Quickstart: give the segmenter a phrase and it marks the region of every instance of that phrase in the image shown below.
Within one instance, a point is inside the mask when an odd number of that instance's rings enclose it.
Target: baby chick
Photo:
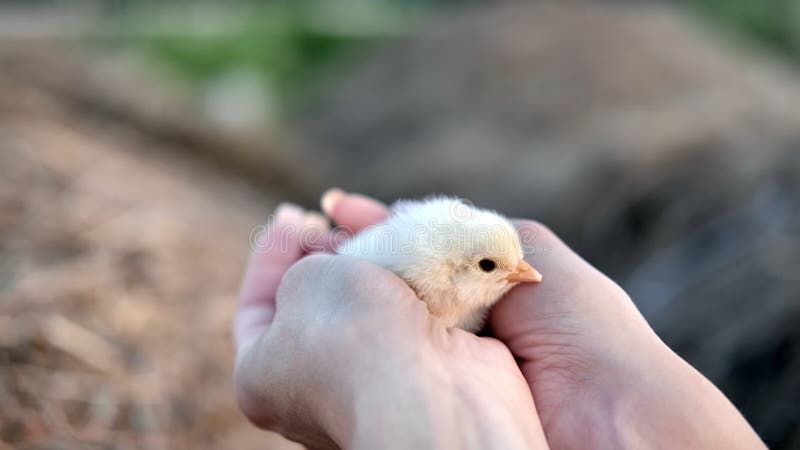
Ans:
[[[523,253],[517,232],[508,220],[495,212],[476,208],[459,199],[443,197],[437,197],[419,201],[400,201],[392,205],[389,217],[382,223],[366,228],[336,250],[340,254],[361,257],[390,270],[402,277],[426,304],[431,314],[441,319],[448,326],[454,326],[473,332],[482,328],[489,308],[514,286],[521,282],[541,282],[542,275],[523,260]]]

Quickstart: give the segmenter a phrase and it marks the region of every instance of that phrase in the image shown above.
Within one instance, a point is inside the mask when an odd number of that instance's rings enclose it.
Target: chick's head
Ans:
[[[406,261],[404,275],[418,291],[427,292],[442,289],[457,293],[453,298],[477,308],[491,305],[518,282],[541,282],[541,275],[525,261],[519,237],[514,227],[507,219],[491,211],[468,207],[466,217],[453,217],[452,209],[431,202],[417,210],[417,214],[425,214],[430,219],[422,242],[414,253],[414,262]],[[439,214],[438,211],[448,211],[448,214]]]

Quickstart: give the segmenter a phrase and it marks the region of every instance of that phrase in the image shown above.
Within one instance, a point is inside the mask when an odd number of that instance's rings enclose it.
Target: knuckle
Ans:
[[[370,278],[370,273],[374,271],[375,266],[368,261],[360,258],[339,255],[332,263],[330,268],[331,274],[335,276],[335,279],[343,284],[359,284],[365,280]]]
[[[310,279],[316,279],[325,269],[330,260],[335,258],[329,255],[310,255],[300,259],[288,269],[282,278],[278,291],[285,294],[290,292],[294,292],[308,285],[307,281]]]
[[[335,285],[339,291],[346,295],[358,298],[372,296],[376,290],[384,288],[398,282],[402,283],[397,276],[390,272],[365,259],[347,256],[337,256],[331,260],[326,279]]]
[[[336,259],[331,255],[315,254],[313,255],[309,255],[302,258],[289,268],[287,272],[287,276],[297,274],[303,274],[304,277],[309,272],[316,272],[324,269],[326,265],[330,263],[330,260]]]
[[[275,297],[277,318],[280,311],[308,307],[310,302],[319,297],[320,291],[325,285],[324,280],[326,269],[334,258],[330,255],[309,255],[299,260],[284,273],[278,286]]]
[[[375,327],[385,327],[391,324],[406,323],[411,320],[420,321],[419,317],[427,315],[427,309],[424,303],[418,300],[406,283],[391,272],[361,258],[339,255],[311,255],[300,260],[287,272],[278,291],[277,305],[279,311],[283,308],[288,316],[303,321],[303,335],[310,341],[334,343],[343,340],[347,342],[368,341],[376,332]],[[387,297],[389,301],[378,301]]]

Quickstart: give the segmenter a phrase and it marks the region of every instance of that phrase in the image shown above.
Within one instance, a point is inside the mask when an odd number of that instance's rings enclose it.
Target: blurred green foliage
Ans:
[[[248,71],[257,75],[280,102],[285,103],[311,82],[335,69],[385,37],[400,34],[406,20],[434,3],[430,0],[405,2],[390,0],[366,2],[358,0],[343,2],[323,3],[309,0],[291,2],[276,1],[256,2],[236,2],[219,7],[220,17],[215,19],[214,9],[203,11],[194,10],[184,15],[167,5],[147,4],[144,9],[133,3],[115,11],[112,15],[128,33],[122,33],[124,45],[140,50],[155,63],[171,70],[188,81],[200,86],[232,71]]]
[[[188,35],[156,36],[143,39],[138,43],[152,57],[176,70],[181,74],[195,81],[205,81],[222,75],[225,71],[233,69],[247,69],[261,75],[267,83],[281,90],[292,90],[303,85],[314,72],[324,67],[348,50],[357,49],[374,40],[370,37],[328,33],[306,27],[299,21],[289,20],[277,26],[269,25],[270,21],[255,16],[242,23],[238,28],[224,34],[204,36]]]
[[[201,86],[231,70],[247,70],[256,74],[283,104],[310,83],[357,52],[386,37],[403,33],[404,20],[441,4],[447,0],[356,0],[328,2],[309,0],[281,1],[235,1],[220,7],[227,15],[220,23],[210,22],[212,32],[203,32],[203,24],[192,23],[197,17],[196,11],[174,10],[174,3],[145,2],[144,14],[136,8],[143,3],[118,1],[115,6],[123,5],[121,16],[126,26],[138,31],[130,34],[126,43],[142,50],[157,63],[167,67],[186,79]],[[779,51],[795,59],[800,58],[800,0],[671,0],[676,4],[695,12],[722,31],[740,35]],[[150,24],[166,16],[172,17],[171,22],[160,22],[160,28],[153,32]],[[178,8],[191,9],[185,3]],[[147,32],[138,32],[143,25]]]
[[[347,36],[333,36],[322,33],[297,28],[288,30],[284,33],[264,33],[257,30],[242,30],[232,35],[209,37],[175,36],[149,38],[140,43],[151,56],[192,80],[202,82],[216,77],[231,69],[248,69],[262,76],[266,82],[280,90],[291,91],[303,85],[318,70],[333,61],[345,51],[354,49],[370,41],[364,38]]]
[[[800,0],[678,0],[678,3],[688,6],[710,22],[720,27],[724,30],[734,32],[767,46],[783,52],[796,59],[800,54]]]

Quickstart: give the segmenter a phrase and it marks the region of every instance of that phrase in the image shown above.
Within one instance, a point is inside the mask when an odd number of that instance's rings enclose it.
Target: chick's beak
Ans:
[[[525,261],[521,260],[514,271],[507,276],[506,280],[510,282],[534,282],[538,283],[542,281],[542,275],[535,269]]]

